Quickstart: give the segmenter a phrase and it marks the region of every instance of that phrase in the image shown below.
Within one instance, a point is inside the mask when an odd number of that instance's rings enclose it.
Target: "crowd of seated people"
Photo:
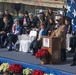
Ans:
[[[13,19],[12,17],[9,13],[8,10],[5,10],[4,14],[3,14],[1,19],[0,22],[1,22],[0,25],[0,47],[2,48],[7,46],[8,44],[8,51],[12,51],[12,44],[15,44],[18,39],[18,35],[27,34],[28,36],[30,32],[33,28],[34,29],[37,31],[37,35],[35,39],[31,42],[30,47],[30,49],[33,49],[33,55],[35,55],[35,54],[38,50],[39,49],[42,47],[42,37],[45,36],[50,36],[51,38],[54,37],[60,37],[61,39],[61,57],[62,61],[66,61],[66,34],[69,34],[67,33],[71,34],[72,30],[72,28],[69,18],[65,18],[64,24],[63,21],[62,17],[58,18],[55,23],[55,17],[53,11],[50,9],[48,9],[45,13],[41,10],[37,15],[38,16],[34,16],[33,13],[28,13],[28,11],[25,11],[24,16],[23,15],[22,19],[18,20],[20,19],[16,18],[13,23]]]
[[[22,19],[19,20],[18,18],[14,20],[12,16],[9,12],[8,10],[5,10],[2,16],[0,26],[1,26],[0,29],[0,44],[1,42],[0,47],[2,48],[6,46],[8,42],[9,47],[9,51],[13,49],[11,48],[12,46],[12,41],[14,44],[17,40],[17,36],[23,34],[29,34],[30,32],[33,28],[37,30],[38,32],[41,28],[39,27],[41,27],[41,23],[45,22],[44,23],[44,26],[46,30],[46,36],[48,33],[48,31],[51,32],[49,31],[53,29],[49,28],[50,25],[54,26],[53,22],[52,24],[50,23],[55,21],[53,20],[55,19],[51,18],[50,14],[52,14],[48,11],[45,13],[42,11],[39,12],[37,16],[34,16],[33,13],[28,13],[28,11],[25,11],[24,16],[23,15]],[[15,41],[14,39],[15,37]],[[53,28],[54,30],[54,27]]]

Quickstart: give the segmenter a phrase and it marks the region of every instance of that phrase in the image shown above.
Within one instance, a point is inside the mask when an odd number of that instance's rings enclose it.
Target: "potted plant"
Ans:
[[[27,68],[25,69],[23,69],[23,75],[32,75],[32,71],[34,70]]]
[[[8,63],[4,63],[0,65],[0,72],[1,72],[5,75],[9,75],[9,73],[8,69],[10,65]]]
[[[13,75],[20,75],[21,74],[23,69],[21,65],[19,64],[12,64],[9,66],[9,70],[12,74],[13,72]]]
[[[50,55],[48,51],[48,49],[39,49],[39,51],[35,54],[36,58],[40,58],[41,62],[41,64],[45,64],[49,63],[49,60],[50,56],[48,55]]]
[[[34,70],[32,73],[32,75],[44,75],[46,73],[41,70]]]

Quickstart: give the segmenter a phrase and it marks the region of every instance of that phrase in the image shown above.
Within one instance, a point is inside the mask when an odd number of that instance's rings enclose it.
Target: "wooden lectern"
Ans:
[[[47,48],[50,54],[50,62],[53,64],[59,64],[61,61],[61,45],[60,38],[56,37],[51,38],[47,36],[44,36],[43,39],[43,44],[42,48]]]

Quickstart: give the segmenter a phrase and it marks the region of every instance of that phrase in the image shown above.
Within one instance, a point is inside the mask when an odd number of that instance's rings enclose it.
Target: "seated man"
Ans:
[[[3,22],[0,26],[0,37],[1,47],[3,47],[4,42],[7,37],[7,32],[8,34],[11,30],[11,26],[12,25],[8,24],[8,19],[5,15],[3,18]]]
[[[20,29],[19,20],[17,19],[14,20],[14,25],[12,27],[12,33],[9,33],[8,36],[9,46],[8,51],[11,51],[12,49],[12,42],[15,44],[18,38],[18,36],[20,33]]]

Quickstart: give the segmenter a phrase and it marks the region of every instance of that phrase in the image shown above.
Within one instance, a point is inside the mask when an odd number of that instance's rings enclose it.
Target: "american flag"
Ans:
[[[72,30],[76,30],[76,0],[67,0],[67,14],[66,15],[72,19]]]

